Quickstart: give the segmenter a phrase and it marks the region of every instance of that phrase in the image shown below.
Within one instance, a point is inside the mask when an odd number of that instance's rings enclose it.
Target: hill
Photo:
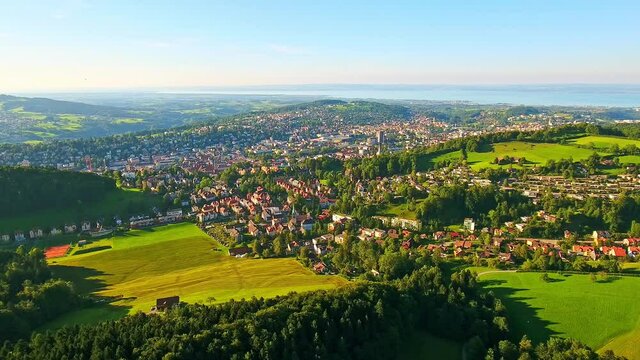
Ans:
[[[546,283],[540,279],[540,273],[524,273],[492,272],[481,276],[481,284],[503,300],[508,310],[515,339],[526,333],[535,343],[545,341],[551,336],[558,336],[575,338],[594,348],[612,349],[616,354],[626,356],[630,359],[640,359],[640,353],[633,339],[640,331],[640,310],[636,305],[636,295],[640,290],[640,277],[610,277],[606,280],[593,282],[588,275],[562,275],[550,274],[552,281]]]
[[[65,171],[42,168],[28,168],[0,167],[0,185],[3,195],[0,199],[0,234],[11,233],[17,230],[28,231],[36,227],[45,231],[51,227],[61,228],[66,223],[78,223],[84,220],[103,220],[107,224],[111,223],[116,215],[123,217],[140,212],[149,212],[152,206],[158,205],[161,201],[157,197],[132,190],[123,190],[116,187],[115,180],[94,174]]]
[[[253,297],[270,297],[287,294],[291,291],[303,291],[336,287],[347,282],[341,278],[332,276],[317,276],[293,259],[238,259],[228,256],[228,251],[194,225],[185,223],[129,232],[123,235],[97,241],[83,248],[76,247],[68,256],[50,261],[51,270],[56,276],[73,282],[80,293],[112,299],[110,303],[68,314],[48,327],[56,327],[60,325],[95,321],[115,318],[139,311],[149,311],[157,298],[178,295],[186,302],[211,304]]]
[[[0,143],[35,143],[46,140],[100,137],[119,134],[163,129],[212,120],[220,117],[229,116],[245,112],[270,110],[278,106],[302,102],[300,98],[280,97],[248,96],[240,98],[234,96],[158,95],[151,94],[143,95],[136,94],[70,95],[58,95],[68,100],[57,100],[40,97],[35,98],[0,95],[0,126],[4,127],[0,135]]]

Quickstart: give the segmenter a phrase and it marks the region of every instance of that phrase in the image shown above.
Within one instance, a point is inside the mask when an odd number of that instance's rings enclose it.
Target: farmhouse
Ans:
[[[156,302],[156,306],[151,310],[154,311],[160,311],[162,312],[180,304],[180,300],[179,296],[171,296],[173,297],[161,298],[157,299]]]
[[[242,247],[230,248],[229,251],[229,255],[232,256],[239,257],[243,257],[247,255],[250,251],[250,249],[246,246],[240,246]]]

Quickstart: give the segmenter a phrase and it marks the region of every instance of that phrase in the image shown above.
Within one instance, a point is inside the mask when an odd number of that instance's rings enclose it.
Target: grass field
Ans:
[[[434,359],[453,360],[462,359],[462,344],[453,341],[436,337],[425,332],[411,332],[407,337],[398,354],[397,360],[412,359]]]
[[[401,204],[395,205],[387,206],[383,208],[378,211],[378,215],[385,216],[396,217],[415,220],[417,217],[416,212],[408,209],[408,205],[406,202]],[[416,206],[425,200],[423,199],[417,199],[416,202]]]
[[[615,144],[622,148],[627,145],[634,145],[640,148],[640,140],[629,139],[625,138],[610,136],[585,136],[572,140],[571,143],[586,146],[592,146],[597,149],[606,149]]]
[[[135,190],[127,189],[125,190],[118,190],[110,192],[100,201],[88,204],[78,204],[74,206],[69,206],[62,209],[47,209],[27,214],[0,218],[0,234],[8,233],[12,233],[17,230],[27,231],[36,227],[42,228],[43,230],[54,226],[60,228],[66,223],[78,223],[84,220],[95,220],[101,218],[109,218],[115,215],[119,215],[123,217],[129,214],[137,212],[147,212],[154,206],[160,203],[161,198]]]
[[[87,252],[75,250],[70,255],[50,261],[54,275],[73,281],[80,293],[107,297],[118,300],[111,303],[71,313],[49,324],[48,328],[57,327],[64,324],[84,323],[116,318],[138,311],[149,311],[157,298],[178,295],[186,302],[211,304],[236,299],[255,297],[270,297],[286,294],[290,292],[332,288],[347,282],[343,278],[332,276],[318,276],[292,258],[272,259],[238,259],[230,257],[225,249],[194,225],[185,223],[144,230],[131,231],[125,235],[97,241],[87,247],[94,250]]]
[[[144,119],[138,118],[119,118],[113,121],[114,124],[134,124],[143,123],[144,121]]]
[[[481,152],[472,152],[468,153],[467,163],[475,170],[488,167],[492,168],[507,167],[511,165],[503,165],[491,164],[495,158],[507,156],[526,158],[527,162],[524,166],[543,165],[549,160],[554,160],[567,159],[571,157],[576,161],[588,158],[593,152],[593,150],[580,148],[575,146],[558,144],[536,143],[515,141],[511,142],[492,144],[491,151]],[[459,159],[460,155],[460,151],[455,151],[438,156],[432,160],[434,162]]]
[[[640,309],[637,305],[640,288],[640,277],[613,277],[606,281],[592,282],[589,275],[566,275],[550,274],[552,282],[542,282],[539,273],[492,272],[481,276],[481,283],[503,300],[508,309],[512,330],[518,338],[525,333],[535,342],[546,340],[550,335],[575,338],[596,349],[610,348],[620,355],[626,356],[630,359],[640,359],[640,349],[637,345],[637,338],[640,334]]]

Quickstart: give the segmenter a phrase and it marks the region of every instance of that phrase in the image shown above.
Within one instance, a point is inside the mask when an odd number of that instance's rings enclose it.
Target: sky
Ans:
[[[634,0],[465,0],[418,1],[302,0],[291,1],[275,0],[182,1],[144,0],[20,0],[0,0],[0,92],[46,90],[114,89],[299,84],[465,84],[640,83],[640,1]]]

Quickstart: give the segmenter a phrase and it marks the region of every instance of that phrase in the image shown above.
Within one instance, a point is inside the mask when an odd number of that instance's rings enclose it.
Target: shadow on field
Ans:
[[[132,299],[121,296],[97,296],[93,294],[107,288],[106,282],[98,277],[109,274],[95,269],[85,267],[58,265],[50,265],[54,277],[57,277],[72,282],[78,294],[87,296],[84,304],[73,311],[64,314],[45,325],[42,329],[55,329],[70,325],[87,324],[91,324],[103,321],[120,319],[129,313],[131,306],[120,304],[114,304],[114,302],[132,300]]]
[[[86,295],[106,289],[107,285],[104,280],[97,278],[100,276],[109,275],[102,271],[90,268],[77,266],[54,265],[50,265],[54,277],[58,277],[73,283],[77,292],[83,295]]]
[[[499,287],[507,282],[504,280],[488,280],[482,282],[484,286],[491,286],[490,291],[494,293],[503,303],[507,308],[509,324],[514,341],[519,341],[525,333],[534,343],[540,343],[559,333],[549,329],[549,326],[556,323],[539,318],[536,312],[541,309],[531,306],[527,301],[532,298],[519,296],[518,293],[527,289],[521,289],[509,287]]]

